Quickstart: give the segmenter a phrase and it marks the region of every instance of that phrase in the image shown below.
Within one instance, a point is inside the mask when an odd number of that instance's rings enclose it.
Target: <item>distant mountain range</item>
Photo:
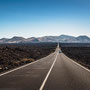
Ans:
[[[90,38],[89,37],[85,35],[76,37],[67,35],[62,35],[58,36],[48,36],[40,37],[36,38],[36,37],[27,38],[19,37],[16,36],[12,38],[7,39],[9,38],[4,38],[0,39],[0,43],[2,44],[7,43],[32,43],[45,42],[55,42],[68,43],[90,43]]]

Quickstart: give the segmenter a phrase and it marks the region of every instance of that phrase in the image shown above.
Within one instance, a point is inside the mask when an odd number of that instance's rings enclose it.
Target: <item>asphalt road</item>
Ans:
[[[79,65],[73,62],[73,61],[63,54],[59,48],[59,46],[57,46],[57,48],[55,52],[46,57],[31,64],[29,64],[21,68],[13,70],[13,71],[0,75],[0,90],[90,90],[90,71],[83,68]]]

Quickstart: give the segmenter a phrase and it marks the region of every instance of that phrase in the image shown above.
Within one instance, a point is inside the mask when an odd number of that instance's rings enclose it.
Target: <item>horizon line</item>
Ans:
[[[74,36],[76,35],[70,35],[62,34],[60,35],[49,35],[39,36],[41,37],[37,36],[33,36],[29,37],[20,36],[16,35],[11,37],[4,37],[0,38],[1,39],[5,38],[8,39],[15,37],[21,37],[26,39],[30,38],[34,38],[32,37],[37,38],[50,36],[59,36],[63,35],[75,37],[84,36],[86,36],[90,38],[90,36],[83,34],[84,35],[80,35]]]

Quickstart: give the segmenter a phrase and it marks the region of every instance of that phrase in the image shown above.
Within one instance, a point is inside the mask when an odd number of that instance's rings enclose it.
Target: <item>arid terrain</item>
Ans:
[[[23,65],[27,63],[29,63],[37,60],[46,56],[55,51],[56,47],[56,44],[54,43],[34,43],[30,44],[4,44],[0,45],[0,72],[10,69]]]

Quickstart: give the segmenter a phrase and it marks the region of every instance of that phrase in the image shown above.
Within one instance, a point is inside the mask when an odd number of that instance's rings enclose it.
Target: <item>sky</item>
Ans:
[[[28,38],[29,37],[34,37],[49,36],[57,36],[63,34],[75,36],[84,35],[86,35],[90,37],[90,0],[0,0],[0,38],[10,38],[14,36],[20,36]]]

